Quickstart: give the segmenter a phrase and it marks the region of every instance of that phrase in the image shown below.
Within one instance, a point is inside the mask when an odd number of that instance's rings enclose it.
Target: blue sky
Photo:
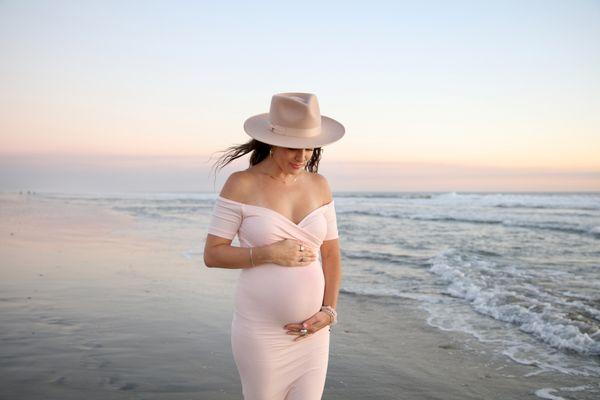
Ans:
[[[22,163],[33,156],[43,156],[51,169],[67,157],[75,175],[81,175],[75,159],[112,156],[141,157],[151,169],[153,156],[206,160],[210,153],[249,139],[241,128],[246,117],[268,111],[271,95],[285,90],[317,93],[323,115],[331,116],[346,125],[346,137],[326,150],[324,163],[385,161],[392,164],[429,165],[450,164],[474,169],[509,168],[516,174],[524,170],[557,171],[557,184],[565,173],[589,175],[600,172],[600,1],[327,2],[276,2],[0,1],[0,104],[0,152],[22,162],[5,165],[11,172],[0,175],[0,190],[14,188],[15,180],[35,187],[34,167]],[[594,177],[578,188],[600,189]],[[181,186],[200,189],[205,184],[191,181]],[[337,185],[352,188],[352,181],[337,181]],[[390,177],[379,182],[382,190],[389,186]],[[431,190],[449,185],[431,182]],[[160,189],[160,183],[148,182],[149,187]],[[90,170],[87,182],[95,176]]]

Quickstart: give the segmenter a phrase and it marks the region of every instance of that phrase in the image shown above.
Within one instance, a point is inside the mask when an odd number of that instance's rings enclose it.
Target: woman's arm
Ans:
[[[328,231],[327,236],[332,239],[324,240],[320,248],[321,252],[322,264],[325,281],[325,288],[323,300],[323,305],[327,305],[336,308],[341,278],[341,256],[339,238],[337,235],[337,225],[335,217],[335,210],[332,208],[327,216],[328,222]],[[328,202],[334,201],[328,180],[322,175],[317,173],[315,176],[323,197]]]
[[[341,276],[341,256],[340,252],[339,239],[324,241],[321,247],[322,263],[325,281],[325,288],[323,300],[323,305],[329,305],[335,309],[337,304],[337,300],[340,286]]]
[[[232,241],[208,233],[204,251],[204,262],[207,267],[216,267],[232,269],[252,267],[252,263],[250,257],[250,248],[230,246]],[[270,262],[272,262],[268,246],[252,247],[252,258],[254,266]]]

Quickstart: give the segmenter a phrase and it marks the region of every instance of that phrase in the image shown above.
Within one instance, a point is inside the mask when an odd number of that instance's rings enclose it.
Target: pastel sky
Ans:
[[[325,148],[322,169],[335,190],[514,191],[518,190],[581,191],[600,190],[600,1],[461,1],[304,1],[300,2],[220,1],[4,1],[0,6],[0,190],[98,191],[145,190],[218,191],[209,175],[212,153],[249,140],[242,127],[246,117],[268,111],[272,93],[295,91],[316,93],[322,113],[346,125],[345,138]],[[223,182],[227,171],[247,168],[248,156],[219,174],[217,182]]]

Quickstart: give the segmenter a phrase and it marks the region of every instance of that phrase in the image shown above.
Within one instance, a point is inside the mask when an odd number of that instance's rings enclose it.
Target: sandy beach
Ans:
[[[205,268],[201,254],[208,215],[200,216],[197,224],[186,230],[156,232],[149,226],[117,212],[74,203],[62,204],[38,199],[35,195],[2,194],[0,217],[0,399],[241,399],[241,387],[231,352],[229,339],[233,294],[238,271]],[[329,368],[323,399],[515,399],[540,398],[591,399],[598,395],[600,388],[594,378],[539,371],[536,366],[520,365],[501,354],[492,352],[468,334],[440,330],[426,324],[427,313],[418,307],[416,301],[341,293],[338,302],[339,323],[332,330]],[[188,239],[196,237],[195,251],[190,253]]]

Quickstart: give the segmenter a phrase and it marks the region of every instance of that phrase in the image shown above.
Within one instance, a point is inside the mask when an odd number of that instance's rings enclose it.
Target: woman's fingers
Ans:
[[[304,252],[298,252],[297,258],[297,262],[301,265],[308,265],[314,262],[317,258],[316,254],[306,251],[302,251]]]
[[[307,332],[308,333],[304,335],[299,331],[303,328],[301,323],[289,323],[291,324],[287,324],[283,327],[288,331],[285,334],[299,336],[292,340],[296,341],[300,340],[305,337],[312,333],[309,329]]]
[[[298,251],[307,255],[316,255],[317,249],[304,245],[306,244],[299,243],[298,247]],[[302,250],[300,250],[300,245],[302,245]]]
[[[314,333],[309,330],[308,331],[306,334],[302,335],[299,331],[295,331],[287,332],[288,335],[293,335],[298,336],[292,340],[294,341],[298,341],[303,339],[307,337],[311,334]]]
[[[303,335],[300,331],[304,326],[300,323],[294,323],[286,324],[283,328],[287,330],[286,334],[290,335],[299,336],[292,340],[296,341],[300,340],[316,332],[328,324],[323,324],[321,320],[317,320],[308,326],[307,330],[307,334]]]

